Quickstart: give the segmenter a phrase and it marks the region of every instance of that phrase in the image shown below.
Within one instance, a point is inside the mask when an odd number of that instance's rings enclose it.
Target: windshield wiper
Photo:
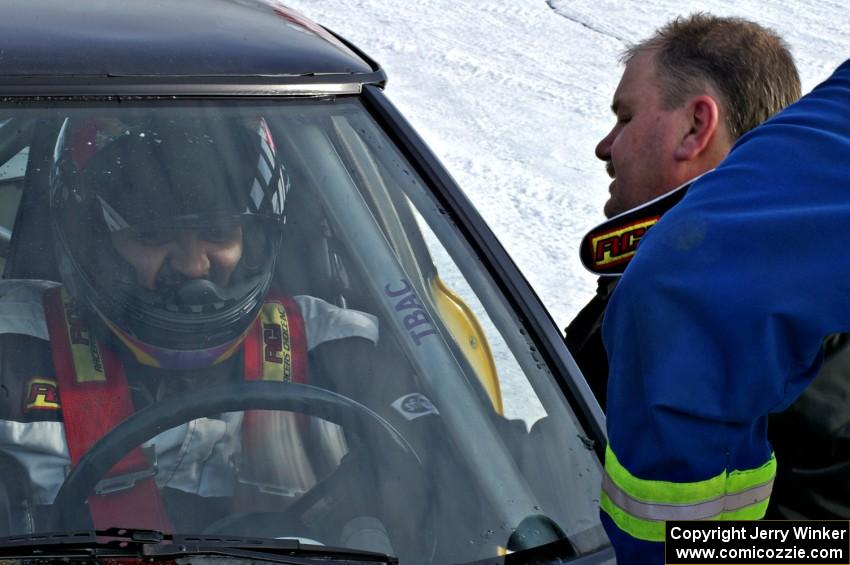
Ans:
[[[107,530],[52,533],[15,536],[0,538],[0,559],[68,559],[79,558],[98,559],[135,558],[147,561],[168,561],[187,556],[216,555],[249,560],[255,560],[297,565],[313,565],[317,562],[340,564],[382,563],[396,565],[399,559],[382,553],[319,545],[304,544],[294,539],[253,538],[222,535],[172,535],[150,530],[112,528]]]

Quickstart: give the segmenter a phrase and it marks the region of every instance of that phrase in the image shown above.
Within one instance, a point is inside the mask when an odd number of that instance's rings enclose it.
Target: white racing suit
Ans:
[[[47,325],[42,300],[46,290],[58,284],[53,282],[28,280],[0,280],[0,332],[4,339],[2,366],[2,388],[0,398],[0,452],[17,462],[29,478],[29,496],[34,504],[44,505],[52,502],[64,480],[70,461],[56,388],[49,346]],[[241,447],[242,413],[229,413],[195,420],[164,432],[148,443],[155,446],[158,471],[155,479],[158,487],[165,487],[204,497],[226,497],[232,495],[236,477],[233,462]],[[308,352],[322,345],[354,336],[372,347],[378,342],[378,319],[369,314],[340,308],[311,296],[295,296],[294,300],[303,318]],[[136,386],[155,369],[134,379],[129,365],[127,371],[129,387],[137,398]],[[161,387],[150,387],[154,398],[162,396]],[[174,394],[167,387],[172,385],[162,378],[165,394]],[[293,488],[305,479],[295,477]]]

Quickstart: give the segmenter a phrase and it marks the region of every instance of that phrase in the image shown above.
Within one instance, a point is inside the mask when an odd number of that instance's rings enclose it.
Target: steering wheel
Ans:
[[[177,397],[153,404],[135,413],[105,435],[80,460],[65,480],[54,501],[48,523],[51,530],[58,531],[73,527],[74,517],[86,513],[85,503],[88,496],[108,471],[134,448],[164,431],[198,418],[215,414],[248,410],[271,410],[295,412],[329,421],[347,429],[363,429],[365,437],[378,439],[382,453],[391,456],[401,456],[424,473],[421,460],[408,441],[388,422],[369,408],[345,396],[313,386],[293,383],[242,382],[230,385],[211,387],[183,397]]]

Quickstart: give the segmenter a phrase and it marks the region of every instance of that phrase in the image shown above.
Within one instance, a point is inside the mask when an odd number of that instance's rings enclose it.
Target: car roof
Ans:
[[[281,92],[297,94],[351,92],[368,83],[382,85],[386,78],[379,66],[344,40],[273,0],[26,0],[0,0],[0,94],[95,94],[99,93],[224,94],[259,88],[257,94]]]

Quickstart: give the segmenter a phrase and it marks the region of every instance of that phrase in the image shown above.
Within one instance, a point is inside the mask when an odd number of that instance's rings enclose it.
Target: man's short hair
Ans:
[[[717,93],[732,138],[736,139],[800,97],[801,93],[800,81],[796,66],[787,44],[775,31],[745,19],[730,17],[718,17],[703,13],[697,13],[686,17],[676,18],[657,30],[653,36],[627,49],[620,59],[627,65],[637,54],[647,51],[655,51],[655,63],[662,90],[662,103],[668,108],[680,107],[691,97],[706,91],[709,86]]]

